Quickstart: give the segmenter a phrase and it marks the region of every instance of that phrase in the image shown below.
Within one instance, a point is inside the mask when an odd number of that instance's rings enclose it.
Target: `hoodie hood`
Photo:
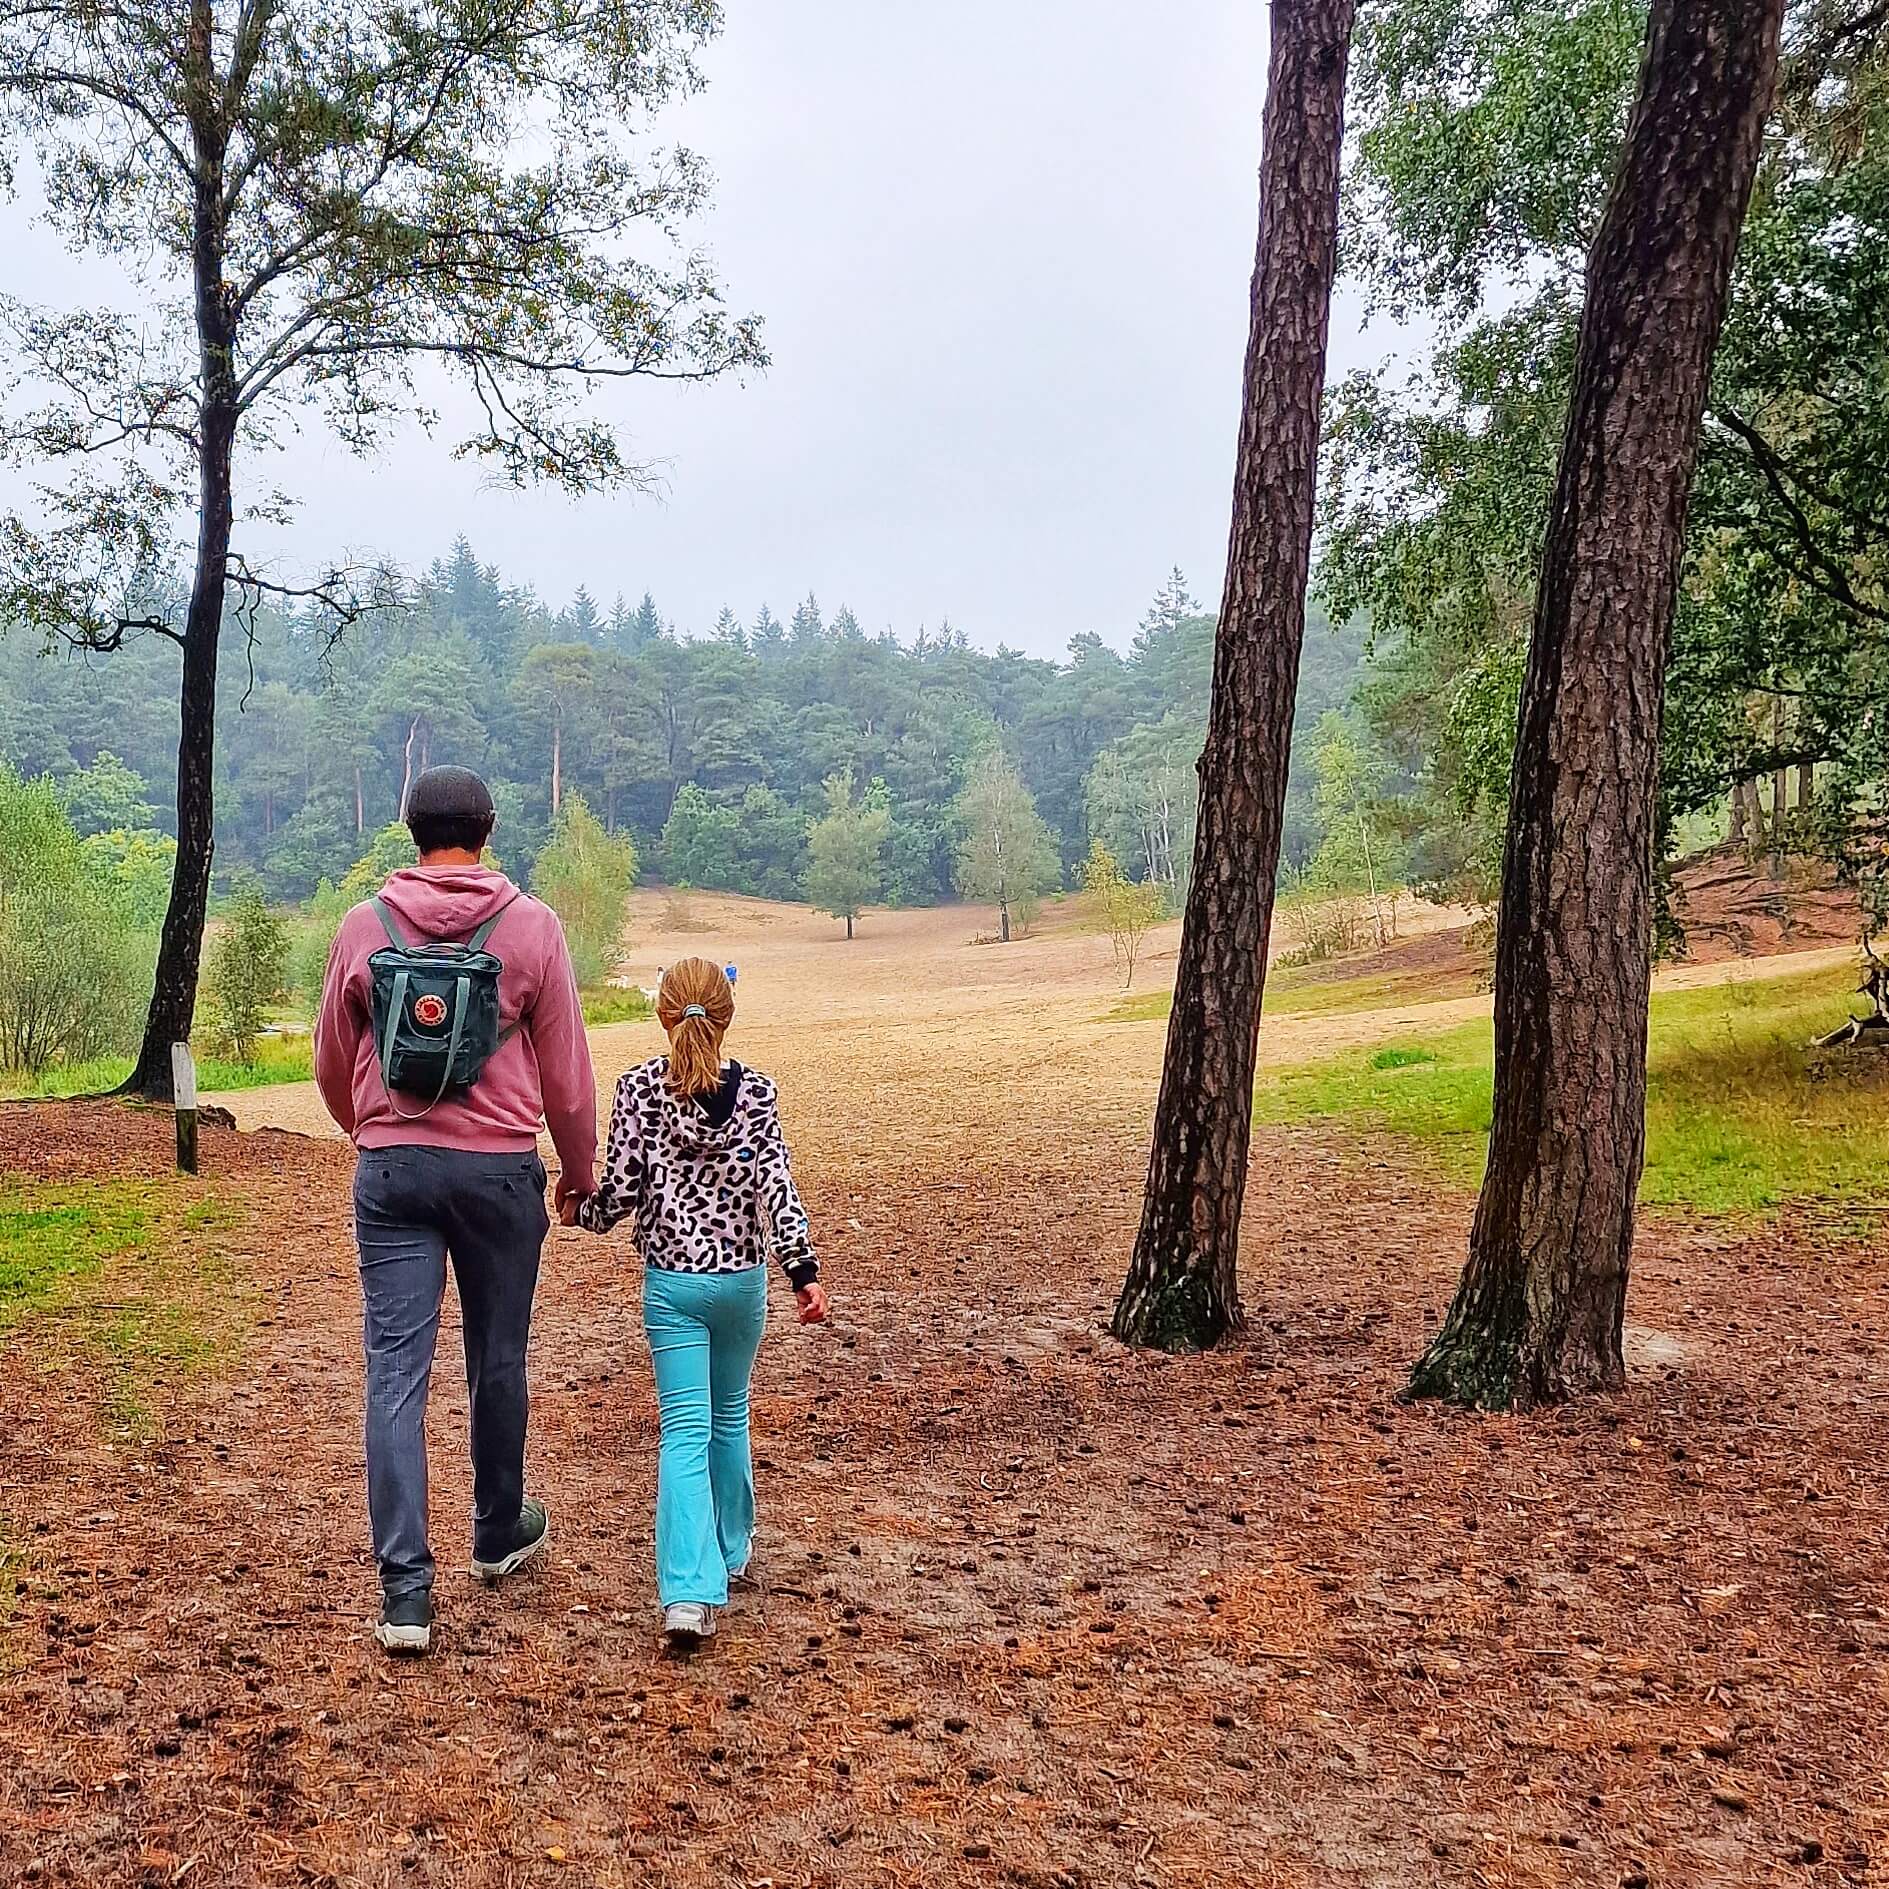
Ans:
[[[727,1151],[754,1133],[754,1111],[765,1081],[744,1065],[732,1115],[719,1126],[712,1123],[704,1109],[691,1099],[686,1100],[676,1095],[667,1083],[668,1057],[655,1058],[661,1109],[667,1128],[679,1145],[692,1150]]]
[[[379,895],[411,943],[438,941],[462,942],[510,900],[519,896],[519,890],[505,874],[480,866],[448,865],[431,867],[418,866],[395,872],[385,883]]]

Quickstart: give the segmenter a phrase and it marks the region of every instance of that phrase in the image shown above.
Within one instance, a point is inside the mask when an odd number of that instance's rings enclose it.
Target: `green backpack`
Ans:
[[[450,1093],[470,1088],[490,1059],[524,1020],[501,1031],[499,985],[503,961],[485,948],[513,899],[509,899],[462,944],[443,941],[409,944],[398,932],[387,907],[377,895],[371,902],[390,943],[369,957],[372,1021],[381,1075],[390,1096],[397,1091],[428,1097],[424,1114]]]

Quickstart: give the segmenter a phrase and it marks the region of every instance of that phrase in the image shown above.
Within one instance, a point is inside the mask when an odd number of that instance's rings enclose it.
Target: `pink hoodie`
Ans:
[[[368,958],[388,942],[378,917],[367,902],[353,907],[339,928],[330,954],[315,1039],[315,1076],[329,1112],[360,1149],[418,1144],[500,1154],[535,1149],[541,1124],[547,1124],[571,1193],[589,1192],[594,1185],[598,1099],[574,974],[559,919],[546,905],[519,892],[504,875],[477,865],[406,868],[389,877],[380,895],[407,941],[464,940],[509,899],[488,946],[504,963],[500,983],[501,1028],[525,1015],[525,1026],[503,1043],[472,1087],[410,1122],[395,1116],[380,1074],[370,1021],[371,989]]]

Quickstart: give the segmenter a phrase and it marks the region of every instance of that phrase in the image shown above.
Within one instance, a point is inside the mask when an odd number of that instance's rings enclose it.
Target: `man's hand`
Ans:
[[[824,1288],[816,1282],[799,1289],[796,1293],[799,1310],[799,1322],[803,1325],[812,1325],[826,1322],[828,1315],[828,1300]]]
[[[578,1196],[572,1195],[561,1199],[558,1204],[558,1220],[563,1227],[574,1227],[578,1222],[581,1200]]]
[[[554,1194],[554,1203],[560,1214],[568,1203],[581,1200],[597,1191],[594,1173],[580,1176],[560,1172],[555,1183]],[[564,1224],[573,1224],[567,1219]]]

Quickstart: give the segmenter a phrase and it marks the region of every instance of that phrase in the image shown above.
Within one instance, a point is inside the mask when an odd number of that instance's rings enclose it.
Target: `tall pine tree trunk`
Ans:
[[[193,208],[193,282],[200,379],[197,449],[200,499],[197,553],[183,634],[176,806],[177,848],[170,898],[162,925],[152,998],[136,1065],[120,1092],[167,1102],[173,1095],[171,1045],[189,1040],[193,1024],[214,847],[214,752],[218,659],[233,522],[232,457],[239,414],[234,364],[235,320],[224,276],[227,214],[223,203],[225,130],[216,115],[211,85],[213,21],[208,0],[192,0],[185,64],[193,89],[192,126],[195,149]]]
[[[1776,71],[1782,0],[1654,0],[1637,104],[1589,268],[1571,405],[1551,510],[1522,699],[1499,918],[1494,1114],[1489,1163],[1462,1281],[1443,1328],[1413,1372],[1411,1392],[1489,1408],[1529,1407],[1623,1382],[1622,1327],[1643,1140],[1655,801],[1665,665],[1704,396]]]
[[[1281,834],[1312,534],[1317,446],[1336,244],[1344,92],[1354,0],[1273,0],[1257,246],[1227,573],[1218,627],[1194,860],[1140,1230],[1112,1327],[1123,1341],[1172,1349],[1207,1348],[1241,1327],[1236,1258],[1248,1159],[1258,1026]]]

